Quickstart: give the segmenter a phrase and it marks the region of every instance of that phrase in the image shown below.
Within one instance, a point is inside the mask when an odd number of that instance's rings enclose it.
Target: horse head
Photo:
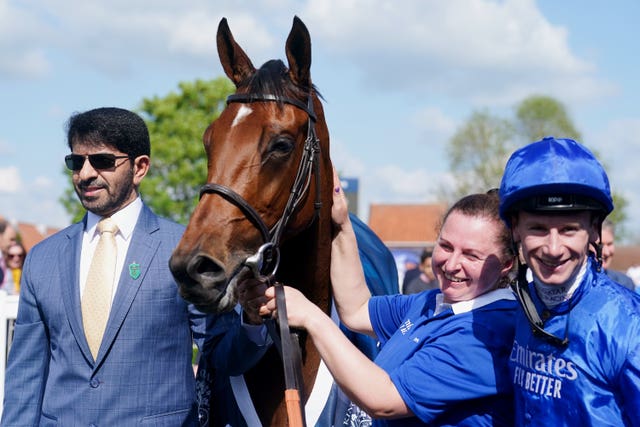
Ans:
[[[330,251],[331,164],[329,156],[329,136],[319,95],[310,78],[311,45],[309,32],[300,19],[295,17],[286,44],[287,67],[281,60],[270,60],[257,70],[247,55],[235,40],[225,18],[220,22],[217,35],[217,47],[223,70],[236,86],[236,92],[228,98],[226,107],[217,119],[205,131],[203,141],[208,161],[207,184],[203,186],[200,201],[192,215],[186,230],[170,260],[170,267],[184,298],[205,312],[220,312],[232,309],[237,302],[236,285],[243,277],[252,274],[269,274],[277,269],[279,276],[304,286],[315,279],[308,274],[306,278],[297,274],[305,270],[322,268],[326,274],[328,263],[319,267],[318,251]]]

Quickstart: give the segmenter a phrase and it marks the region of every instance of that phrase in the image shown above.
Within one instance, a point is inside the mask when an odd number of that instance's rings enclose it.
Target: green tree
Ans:
[[[207,174],[207,161],[202,142],[202,135],[210,123],[217,118],[225,106],[227,96],[234,91],[234,86],[228,79],[222,77],[208,81],[200,80],[178,83],[179,91],[170,93],[164,97],[144,98],[137,112],[143,117],[148,125],[152,145],[151,166],[148,174],[142,182],[140,191],[145,202],[158,214],[182,223],[187,222],[198,201],[199,188],[205,182]],[[80,219],[84,213],[71,184],[60,200],[62,204],[75,221]]]
[[[516,108],[516,127],[520,136],[524,137],[526,143],[539,140],[546,136],[552,136],[572,139],[581,141],[582,137],[573,124],[566,109],[563,104],[551,97],[538,95],[534,95],[527,98],[520,103]]]
[[[469,193],[486,191],[499,185],[505,163],[509,155],[513,150],[513,143],[514,129],[512,124],[508,121],[492,115],[485,111],[475,111],[464,125],[458,129],[451,140],[447,150],[451,171],[456,178],[456,184],[452,194],[445,196],[449,200],[458,198]]]
[[[63,167],[62,173],[66,175],[68,180],[68,186],[64,190],[63,194],[59,200],[63,207],[70,216],[71,218],[71,222],[77,222],[81,220],[85,213],[85,211],[83,207],[79,201],[74,190],[73,184],[71,178],[71,172],[67,169]]]
[[[511,153],[518,147],[547,136],[574,139],[584,143],[580,133],[574,125],[564,105],[550,96],[533,95],[525,99],[515,106],[515,116],[510,119],[504,119],[490,114],[487,110],[475,111],[470,117],[457,131],[451,139],[447,150],[450,166],[450,170],[455,178],[454,190],[442,189],[439,196],[445,200],[452,200],[473,192],[481,192],[493,187],[499,186],[506,162]],[[609,218],[617,225],[619,229],[623,229],[627,216],[625,212],[628,202],[621,194],[613,193],[615,209]],[[596,157],[601,157],[595,152]]]
[[[148,125],[152,142],[152,159],[150,172],[141,185],[141,192],[145,201],[157,213],[183,223],[187,222],[197,203],[200,186],[205,183],[207,174],[207,161],[202,142],[202,135],[211,122],[217,118],[225,107],[227,96],[234,91],[234,87],[228,79],[223,77],[210,81],[183,82],[179,84],[180,92],[170,94],[163,98],[144,99],[140,110]]]
[[[628,204],[628,200],[621,195],[617,193],[613,192],[612,195],[614,205],[614,209],[608,217],[616,226],[616,233],[617,237],[621,242],[625,241],[624,236],[628,236],[625,230],[625,224],[628,218],[626,211]]]

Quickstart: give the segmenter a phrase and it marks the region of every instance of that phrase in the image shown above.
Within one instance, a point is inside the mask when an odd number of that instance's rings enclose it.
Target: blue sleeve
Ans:
[[[39,425],[42,408],[42,403],[49,363],[49,339],[45,324],[40,314],[36,297],[29,279],[29,273],[31,266],[30,257],[28,256],[23,269],[23,277],[17,317],[14,332],[14,337],[8,358],[4,388],[4,402],[1,425]]]
[[[207,365],[212,366],[217,371],[224,375],[235,376],[243,374],[254,366],[263,356],[270,345],[260,345],[251,340],[241,322],[240,315],[235,311],[208,317],[208,336],[203,351],[203,357],[208,359]]]
[[[381,344],[384,346],[391,336],[397,331],[399,326],[405,320],[408,311],[418,299],[425,300],[424,304],[426,304],[426,293],[406,295],[399,294],[387,296],[371,297],[368,304],[369,315],[373,330]]]

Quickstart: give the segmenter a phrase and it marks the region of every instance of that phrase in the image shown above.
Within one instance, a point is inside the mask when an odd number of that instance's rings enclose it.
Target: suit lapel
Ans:
[[[105,349],[110,348],[127,315],[134,300],[147,274],[161,242],[151,235],[159,228],[157,218],[145,205],[141,212],[132,236],[120,277],[109,319],[98,356],[97,365],[105,355]],[[139,276],[135,271],[137,267]]]
[[[94,360],[88,345],[84,331],[81,310],[79,274],[83,232],[85,227],[86,219],[86,215],[83,221],[75,224],[69,228],[66,233],[67,239],[66,246],[58,255],[59,258],[58,265],[63,266],[69,266],[60,269],[60,280],[62,296],[70,326],[75,339],[84,355],[88,360]],[[69,256],[73,257],[73,262],[69,262]]]

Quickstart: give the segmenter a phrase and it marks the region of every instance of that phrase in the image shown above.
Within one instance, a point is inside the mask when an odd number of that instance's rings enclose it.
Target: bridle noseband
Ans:
[[[245,260],[244,265],[250,268],[256,277],[264,276],[273,277],[277,270],[279,263],[279,244],[287,224],[302,199],[309,189],[311,180],[311,175],[315,172],[316,190],[316,199],[314,205],[315,210],[314,221],[318,215],[321,207],[320,182],[320,172],[318,155],[320,151],[320,143],[315,130],[316,116],[311,95],[309,94],[307,104],[292,98],[278,96],[270,94],[233,94],[227,97],[227,104],[235,103],[274,102],[290,104],[306,112],[308,116],[307,135],[303,148],[303,152],[289,196],[282,215],[270,230],[255,209],[241,196],[230,187],[215,183],[207,183],[200,188],[200,199],[206,193],[217,194],[240,209],[247,219],[254,225],[261,235],[263,244],[255,254]]]

